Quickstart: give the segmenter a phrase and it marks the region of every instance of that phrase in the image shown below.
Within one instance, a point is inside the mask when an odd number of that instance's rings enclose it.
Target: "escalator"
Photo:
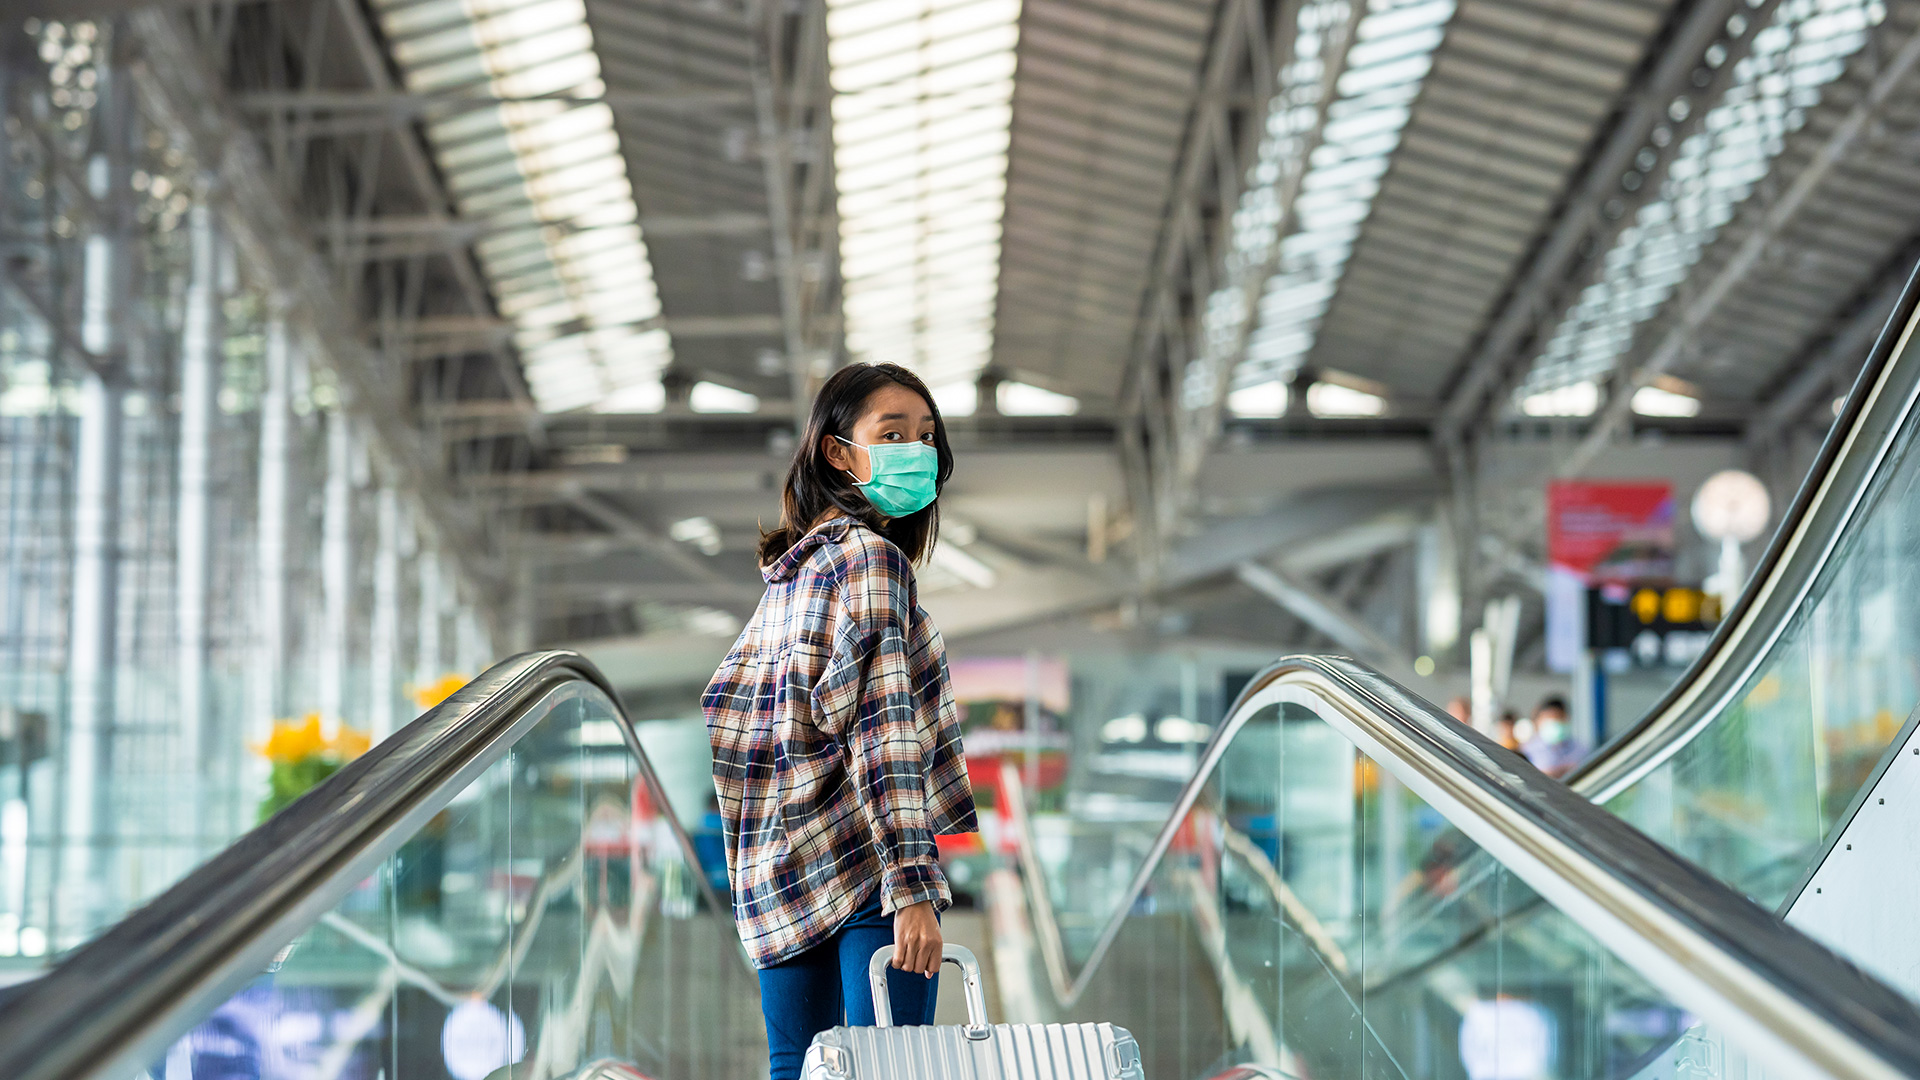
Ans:
[[[1565,786],[1547,779],[1369,669],[1338,658],[1285,659],[1253,680],[1172,800],[1080,816],[1042,840],[1022,811],[1018,773],[1005,777],[1032,922],[1025,935],[995,933],[999,981],[1041,985],[1031,1019],[1109,1019],[1134,1029],[1154,1078],[1236,1075],[1523,1080],[1551,1077],[1920,1076],[1920,1014],[1876,956],[1852,950],[1864,973],[1813,939],[1841,943],[1846,918],[1796,931],[1793,914],[1896,781],[1920,692],[1920,624],[1896,602],[1920,561],[1905,515],[1920,514],[1920,457],[1912,453],[1920,360],[1906,355],[1916,302],[1911,285],[1757,575],[1702,660],[1662,704]],[[755,982],[727,915],[622,711],[593,666],[571,653],[540,653],[499,665],[37,979],[0,997],[0,1076],[10,1080],[206,1080],[213,1077],[501,1080],[637,1076],[661,1080],[755,1077],[766,1068]]]
[[[1337,658],[1282,661],[1255,681],[1096,937],[1072,937],[1079,973],[1059,1001],[1093,1003],[1140,1035],[1153,1077],[1201,1076],[1239,1065],[1242,1073],[1307,1077],[1735,1075],[1920,1076],[1920,1010],[1600,808],[1530,770],[1381,677]],[[735,936],[624,715],[591,665],[571,653],[541,653],[505,661],[0,1005],[0,1075],[13,1080],[207,1080],[226,1077],[499,1080],[702,1080],[763,1074],[756,985]],[[1169,932],[1174,917],[1201,929],[1198,935]]]
[[[1545,1076],[1691,1076],[1834,1069],[1786,1046],[1788,1019],[1718,1014],[1713,994],[1751,976],[1756,992],[1811,1004],[1849,978],[1851,988],[1824,1007],[1907,1041],[1918,1031],[1910,999],[1920,996],[1920,932],[1912,929],[1912,897],[1920,894],[1920,735],[1920,618],[1910,601],[1920,583],[1920,353],[1910,347],[1920,295],[1910,282],[1752,580],[1700,659],[1659,704],[1560,787],[1365,667],[1332,657],[1287,659],[1259,676],[1218,728],[1180,792],[1119,780],[1037,829],[1025,811],[1018,774],[1005,775],[1030,923],[999,953],[1042,992],[1036,1011],[1059,1020],[1098,1016],[1139,1024],[1151,1074],[1200,1076],[1240,1067],[1302,1075],[1461,1076],[1482,1080]],[[1677,947],[1677,939],[1614,908],[1590,887],[1717,939],[1718,959]],[[1140,989],[1161,983],[1186,990],[1177,1016]],[[1549,836],[1577,851],[1585,867],[1529,846]],[[1460,784],[1476,797],[1495,791],[1506,809],[1463,805]]]
[[[739,1080],[765,1073],[766,1058],[755,981],[722,898],[713,893],[626,716],[596,669],[573,653],[526,654],[498,665],[37,979],[0,1000],[0,1076],[13,1080],[222,1080],[244,1077],[266,1080],[559,1080]]]

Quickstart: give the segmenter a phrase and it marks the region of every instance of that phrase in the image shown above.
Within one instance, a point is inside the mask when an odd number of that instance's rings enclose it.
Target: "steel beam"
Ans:
[[[270,721],[286,715],[285,683],[288,664],[290,591],[289,554],[290,471],[293,451],[291,400],[296,348],[285,320],[277,312],[270,314],[266,328],[261,399],[257,501],[255,624],[252,629],[255,649],[250,696],[251,706],[244,733],[251,744],[264,744],[270,733]]]
[[[1463,359],[1434,435],[1442,445],[1459,441],[1487,406],[1488,399],[1511,380],[1521,349],[1544,338],[1601,264],[1619,231],[1630,224],[1638,207],[1657,196],[1669,166],[1688,132],[1698,125],[1761,30],[1770,23],[1779,0],[1769,0],[1743,13],[1743,0],[1693,0],[1670,36],[1655,42],[1640,76],[1624,91],[1617,117],[1589,154],[1551,226],[1516,273],[1471,354]],[[1718,43],[1726,56],[1708,78],[1699,78],[1704,53]],[[1640,169],[1635,159],[1644,152],[1651,153],[1651,167]],[[1662,126],[1669,132],[1664,146],[1651,137]],[[1683,118],[1673,118],[1675,101],[1687,103]],[[1735,33],[1728,22],[1737,12],[1743,21]],[[1631,172],[1636,186],[1631,191],[1622,183]]]
[[[1920,259],[1920,244],[1910,244],[1889,264],[1831,329],[1786,367],[1797,373],[1762,405],[1747,424],[1746,441],[1754,449],[1776,442],[1784,433],[1833,396],[1845,393],[1846,387],[1862,365],[1878,334],[1885,328],[1892,309],[1914,272],[1916,259]]]
[[[321,552],[322,615],[319,638],[318,709],[323,727],[331,734],[345,718],[349,669],[353,581],[354,430],[350,416],[342,410],[326,416],[326,476],[323,490]]]
[[[1615,380],[1608,402],[1590,426],[1583,440],[1555,469],[1560,477],[1580,475],[1630,416],[1632,395],[1674,367],[1735,287],[1753,271],[1824,180],[1867,131],[1920,61],[1920,33],[1913,33],[1881,67],[1864,94],[1795,177],[1791,185],[1767,207],[1723,266],[1683,307],[1631,376]],[[1624,373],[1632,362],[1633,352],[1619,358],[1617,373]]]
[[[527,226],[526,221],[493,221],[444,216],[392,214],[366,218],[341,217],[314,222],[314,233],[320,237],[342,239],[352,242],[408,240],[425,240],[448,245],[464,245],[501,231],[519,231]],[[718,236],[757,236],[769,229],[769,216],[750,212],[717,212],[709,214],[643,214],[638,221],[646,239]],[[569,229],[578,228],[570,223],[545,223],[543,227]]]
[[[1346,22],[1327,29],[1311,125],[1298,136],[1299,146],[1281,162],[1274,198],[1277,217],[1271,242],[1258,251],[1237,251],[1230,238],[1234,214],[1244,190],[1250,152],[1278,100],[1277,95],[1243,121],[1238,151],[1228,143],[1224,116],[1210,122],[1218,132],[1208,143],[1221,206],[1211,257],[1193,283],[1196,327],[1183,352],[1192,354],[1170,371],[1162,407],[1168,416],[1161,442],[1168,449],[1159,466],[1153,531],[1159,536],[1171,536],[1197,499],[1199,474],[1219,432],[1227,389],[1257,320],[1259,298],[1280,264],[1281,242],[1295,224],[1293,206],[1338,95],[1337,86],[1365,4],[1352,4]],[[1287,69],[1297,8],[1287,5],[1271,30],[1273,43],[1262,66],[1274,72]],[[1245,23],[1241,39],[1250,42],[1262,41],[1258,8],[1241,4],[1237,18]],[[1197,215],[1188,214],[1184,230],[1195,230]]]
[[[780,335],[783,325],[781,316],[746,314],[710,316],[662,316],[636,321],[631,325],[640,330],[664,329],[676,337],[699,338]],[[504,338],[515,330],[511,321],[488,315],[423,316],[413,319],[395,328],[400,335],[413,337],[464,336]]]
[[[144,9],[128,16],[126,22],[144,55],[134,74],[151,114],[219,179],[225,196],[220,203],[224,225],[252,269],[286,302],[286,318],[304,331],[303,337],[333,372],[350,407],[365,415],[381,461],[395,470],[397,483],[424,509],[435,534],[460,563],[464,578],[479,584],[493,577],[481,556],[487,549],[477,520],[448,496],[444,468],[403,412],[391,389],[383,360],[364,345],[364,326],[341,294],[332,269],[303,238],[302,217],[288,205],[265,156],[228,105],[224,91],[208,67],[199,47],[174,13]]]
[[[1411,661],[1400,648],[1362,621],[1343,604],[1311,584],[1253,561],[1237,564],[1235,575],[1241,582],[1280,606],[1344,648],[1351,650],[1361,659],[1400,672],[1411,671]]]
[[[222,335],[219,238],[212,211],[203,200],[189,214],[191,257],[179,362],[179,431],[175,566],[177,697],[180,724],[176,771],[195,805],[193,835],[202,836],[201,799],[212,704],[208,693],[210,628],[209,621],[212,516],[213,430],[221,365],[220,346]]]
[[[751,583],[728,577],[718,572],[704,557],[693,554],[684,546],[640,522],[601,496],[585,491],[573,491],[563,495],[563,501],[607,529],[617,538],[643,547],[692,581],[700,583],[711,593],[737,598],[749,596],[757,599],[762,590]]]
[[[236,108],[253,115],[299,112],[374,115],[384,117],[399,125],[427,118],[440,118],[480,109],[491,109],[502,105],[552,103],[568,105],[605,103],[617,111],[695,112],[749,108],[755,103],[746,89],[719,87],[692,88],[652,91],[609,90],[599,96],[581,96],[570,91],[509,97],[468,92],[414,93],[390,88],[265,90],[234,94]]]
[[[73,946],[96,929],[108,906],[104,850],[114,832],[108,795],[114,731],[122,457],[124,422],[122,387],[91,371],[81,379],[74,467],[73,552],[67,650],[68,707],[62,750],[61,848],[55,888],[53,946],[59,950]],[[121,67],[106,70],[92,152],[87,163],[88,183],[99,211],[83,244],[80,345],[95,356],[115,356],[128,340],[124,320],[131,278],[126,205],[131,108]]]
[[[400,631],[400,549],[401,513],[399,497],[391,486],[382,486],[376,495],[376,538],[373,568],[374,597],[369,632],[367,728],[374,742],[383,739],[394,731],[401,676],[398,656]]]
[[[331,0],[346,31],[349,49],[374,92],[398,92],[388,59],[371,26],[367,9],[355,0]],[[395,132],[404,172],[411,179],[430,216],[450,219],[452,200],[418,133],[412,130]],[[448,260],[467,306],[474,313],[493,312],[491,295],[470,252],[463,252],[461,256]],[[501,381],[512,396],[533,406],[517,360],[502,342],[480,351],[489,356]],[[544,431],[536,414],[524,433],[537,444],[544,444]],[[369,182],[358,185],[363,194],[375,191],[375,185]],[[308,63],[317,68],[322,61],[310,57]]]

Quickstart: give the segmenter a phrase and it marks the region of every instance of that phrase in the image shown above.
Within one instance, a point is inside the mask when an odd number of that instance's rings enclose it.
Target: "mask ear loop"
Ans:
[[[849,440],[834,434],[832,437],[850,447],[866,450],[870,463],[870,471],[872,458],[871,451],[859,444],[853,443]],[[862,482],[858,478],[857,473],[850,469],[841,470],[847,473],[856,487],[865,486],[872,480]]]

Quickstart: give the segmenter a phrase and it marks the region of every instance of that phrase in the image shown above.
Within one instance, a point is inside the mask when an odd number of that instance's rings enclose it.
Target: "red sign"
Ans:
[[[1635,580],[1670,575],[1674,548],[1674,507],[1671,482],[1662,481],[1554,481],[1548,488],[1548,560],[1553,567],[1571,571],[1588,580]]]

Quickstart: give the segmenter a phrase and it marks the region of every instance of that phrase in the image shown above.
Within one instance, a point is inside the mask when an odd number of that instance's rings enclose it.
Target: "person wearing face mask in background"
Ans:
[[[703,694],[736,926],[759,974],[772,1080],[797,1080],[814,1035],[840,1024],[871,1026],[876,1015],[866,980],[867,963],[878,947],[896,945],[888,991],[896,1024],[932,1023],[943,943],[937,914],[953,902],[933,838],[978,830],[941,636],[918,604],[913,566],[929,557],[938,536],[938,492],[954,468],[944,425],[922,380],[895,364],[854,364],[833,374],[819,391],[783,486],[781,525],[763,536],[759,555],[767,594]]]
[[[1532,715],[1532,735],[1521,747],[1522,752],[1535,767],[1555,779],[1564,777],[1583,759],[1584,752],[1573,738],[1568,718],[1568,709],[1565,700],[1557,696],[1549,696],[1540,702]]]

